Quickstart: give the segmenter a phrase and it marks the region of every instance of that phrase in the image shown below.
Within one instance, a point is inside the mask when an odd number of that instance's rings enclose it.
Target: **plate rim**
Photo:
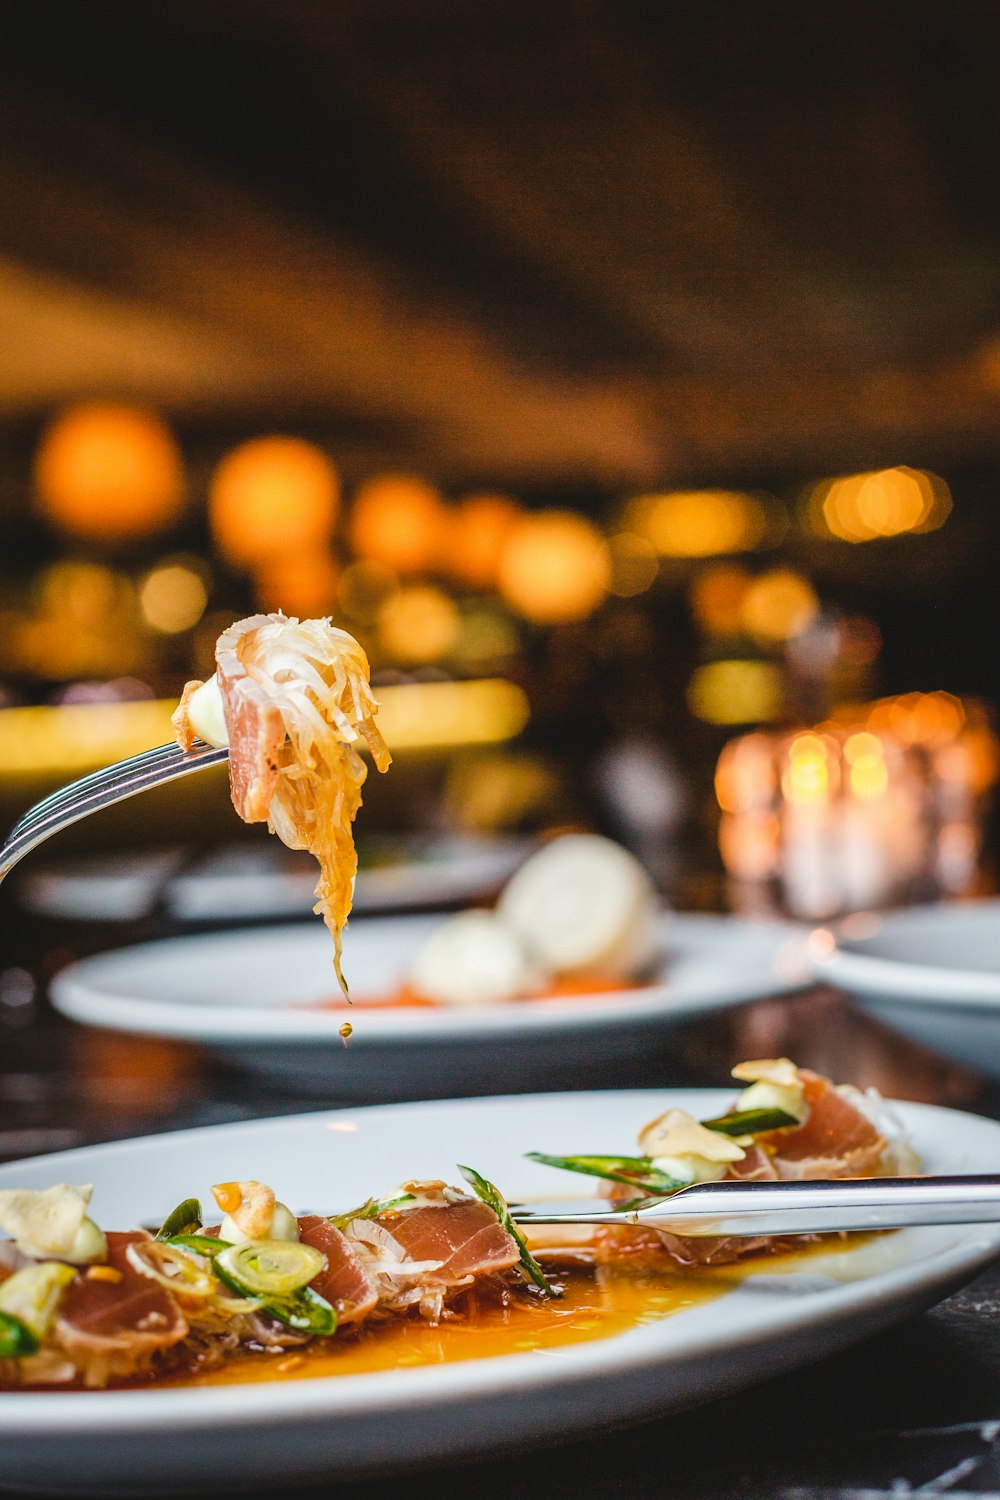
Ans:
[[[492,1392],[497,1395],[586,1384],[610,1374],[649,1371],[670,1362],[682,1367],[733,1345],[733,1332],[722,1323],[688,1332],[683,1349],[631,1348],[629,1331],[571,1346],[558,1366],[528,1354],[505,1354],[447,1365],[398,1370],[230,1386],[96,1392],[82,1401],[78,1392],[6,1392],[0,1406],[0,1436],[73,1438],[77,1436],[199,1431],[255,1425],[276,1426],[299,1419],[307,1422],[359,1412],[370,1418],[393,1411],[417,1411],[444,1403],[459,1408]],[[888,1308],[911,1301],[921,1288],[948,1288],[966,1281],[1000,1255],[1000,1225],[953,1226],[967,1231],[960,1240],[929,1257],[921,1256],[864,1277],[825,1288],[821,1299],[790,1298],[784,1307],[743,1308],[737,1342],[750,1350],[769,1337],[780,1338],[796,1330],[821,1331],[866,1308]],[[731,1090],[677,1088],[550,1093],[361,1106],[205,1126],[86,1146],[0,1165],[0,1185],[11,1169],[72,1167],[75,1159],[151,1146],[168,1149],[188,1138],[297,1126],[347,1115],[426,1110],[446,1112],[485,1111],[502,1103],[513,1108],[570,1101],[577,1107],[593,1100],[648,1106],[653,1101],[696,1101],[692,1107],[712,1109],[731,1096]],[[909,1101],[889,1101],[894,1109],[932,1124],[936,1116],[1000,1135],[1000,1122],[965,1111]],[[781,1369],[804,1362],[793,1357],[781,1360]],[[872,1282],[881,1283],[881,1295],[873,1295]],[[103,1417],[95,1424],[94,1400]],[[675,1324],[669,1317],[653,1327]]]
[[[931,1009],[985,1011],[1000,1009],[1000,973],[970,969],[961,969],[859,953],[841,946],[845,926],[869,915],[883,925],[899,918],[919,920],[949,912],[995,912],[1000,923],[1000,898],[983,898],[971,901],[940,902],[897,908],[887,912],[856,913],[835,923],[816,928],[807,939],[807,962],[818,979],[861,994],[873,1003],[889,1002]]]

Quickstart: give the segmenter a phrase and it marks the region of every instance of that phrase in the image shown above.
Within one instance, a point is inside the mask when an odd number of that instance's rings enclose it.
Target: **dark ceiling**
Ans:
[[[619,485],[748,471],[995,455],[1000,429],[1000,221],[996,193],[1000,8],[991,0],[754,0],[557,0],[489,6],[473,0],[86,0],[7,0],[0,60],[0,298],[0,415],[27,422],[67,397],[109,392],[159,401],[194,431],[285,424],[335,433],[348,468],[378,461],[418,463],[445,478]]]

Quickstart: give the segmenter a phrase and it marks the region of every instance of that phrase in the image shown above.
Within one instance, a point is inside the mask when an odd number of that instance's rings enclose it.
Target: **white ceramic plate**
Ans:
[[[0,1396],[0,1486],[107,1494],[172,1492],[342,1477],[363,1470],[486,1452],[624,1423],[685,1406],[826,1354],[941,1299],[1000,1253],[1000,1225],[910,1230],[771,1270],[766,1263],[721,1298],[610,1338],[537,1353],[284,1384],[94,1393],[19,1393]],[[528,1096],[358,1109],[215,1127],[78,1150],[0,1167],[0,1187],[43,1187],[57,1181],[93,1182],[95,1216],[109,1227],[155,1220],[192,1192],[205,1197],[212,1180],[256,1177],[272,1182],[292,1207],[317,1206],[317,1183],[324,1183],[331,1210],[360,1200],[407,1175],[454,1178],[456,1158],[474,1164],[513,1197],[551,1196],[557,1174],[523,1159],[529,1149],[630,1149],[641,1123],[672,1104],[702,1116],[718,1113],[732,1096],[722,1091],[644,1092]],[[905,1105],[900,1113],[927,1168],[936,1172],[993,1170],[1000,1148],[1000,1124],[928,1106]]]
[[[857,914],[829,930],[820,928],[809,940],[810,959],[816,976],[847,991],[879,1018],[923,1044],[993,1076],[1000,1077],[1000,901],[992,900],[910,908],[885,914]]]
[[[273,839],[219,848],[187,867],[183,848],[84,857],[25,872],[18,884],[19,899],[28,910],[48,918],[118,923],[147,918],[159,905],[178,922],[220,923],[257,918],[306,917],[313,907],[317,864],[308,854],[290,851]],[[363,844],[353,904],[357,914],[410,907],[432,908],[482,899],[498,891],[534,846],[531,840],[448,836],[432,837],[401,836],[369,842],[368,858]]]
[[[639,1050],[661,1045],[666,1031],[683,1021],[759,997],[791,992],[808,981],[803,931],[788,924],[748,922],[713,916],[664,917],[665,962],[657,982],[634,990],[582,997],[443,1008],[403,1008],[364,1003],[366,997],[391,995],[407,972],[412,956],[441,917],[423,916],[353,920],[344,938],[343,966],[356,1001],[353,1008],[317,1006],[336,996],[331,939],[321,923],[178,938],[101,954],[64,969],[52,984],[52,1001],[63,1014],[92,1025],[206,1043],[240,1064],[353,1098],[387,1099],[413,1092],[425,1097],[529,1087],[558,1078],[562,1069],[631,1058]],[[348,1014],[354,1029],[347,1049],[337,1030]]]

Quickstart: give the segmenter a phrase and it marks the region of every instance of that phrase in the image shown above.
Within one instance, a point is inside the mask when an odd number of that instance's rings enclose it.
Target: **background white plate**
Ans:
[[[196,923],[245,921],[257,918],[306,917],[312,909],[318,872],[315,860],[307,853],[289,850],[272,838],[214,849],[191,863],[184,847],[87,856],[27,870],[16,885],[22,906],[47,918],[116,923],[139,920],[152,914],[159,906],[175,921]],[[530,839],[404,835],[361,842],[359,871],[355,885],[353,905],[357,913],[412,907],[430,908],[479,900],[496,893],[535,846]]]
[[[816,976],[849,992],[878,1018],[925,1045],[1000,1079],[1000,901],[989,900],[912,908],[884,914],[860,914],[842,921],[830,932],[821,928],[809,941],[810,959]]]
[[[947,1295],[1000,1252],[1000,1225],[911,1230],[802,1261],[800,1269],[762,1267],[722,1298],[611,1338],[541,1353],[285,1384],[95,1393],[19,1393],[0,1396],[0,1486],[107,1494],[172,1492],[329,1478],[397,1464],[492,1451],[667,1412],[826,1354]],[[344,1207],[411,1175],[454,1178],[456,1158],[474,1164],[513,1197],[548,1196],[565,1177],[522,1159],[528,1149],[629,1151],[641,1124],[671,1104],[704,1116],[719,1113],[732,1096],[724,1091],[647,1092],[532,1096],[358,1109],[215,1127],[78,1150],[0,1167],[0,1187],[44,1187],[56,1181],[94,1182],[93,1212],[109,1228],[158,1219],[177,1201],[221,1179],[257,1177],[271,1182],[291,1207]],[[905,1105],[900,1112],[928,1171],[991,1171],[1000,1151],[1000,1124],[928,1106]]]
[[[338,1089],[354,1098],[393,1098],[409,1092],[425,1097],[554,1083],[571,1067],[605,1064],[663,1044],[664,1034],[683,1021],[759,997],[790,992],[808,983],[804,930],[789,925],[709,916],[666,916],[663,929],[666,958],[656,984],[608,995],[447,1008],[382,1008],[363,1000],[392,993],[407,972],[412,957],[440,916],[354,919],[345,935],[343,965],[356,1005],[317,1009],[314,1003],[337,996],[330,937],[321,923],[183,937],[100,954],[64,969],[52,983],[52,1003],[67,1016],[94,1025],[209,1044],[237,1063],[337,1095]],[[348,1015],[355,1030],[346,1049],[337,1030]]]

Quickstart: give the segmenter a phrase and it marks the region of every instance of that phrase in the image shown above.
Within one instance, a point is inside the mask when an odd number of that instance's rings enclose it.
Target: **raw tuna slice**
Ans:
[[[862,1111],[827,1079],[806,1070],[800,1070],[809,1113],[800,1126],[763,1135],[760,1140],[771,1155],[780,1179],[821,1179],[872,1176],[879,1173],[888,1143]]]
[[[321,1251],[327,1259],[327,1266],[309,1285],[337,1309],[339,1326],[362,1321],[375,1307],[379,1298],[375,1280],[363,1266],[360,1257],[342,1232],[321,1216],[309,1215],[298,1219],[301,1241]]]
[[[83,1272],[69,1284],[56,1317],[56,1334],[59,1342],[81,1370],[87,1384],[103,1384],[109,1376],[127,1377],[145,1369],[156,1354],[172,1347],[188,1334],[188,1326],[172,1293],[135,1270],[126,1258],[127,1245],[151,1239],[147,1232],[108,1233],[108,1264],[120,1273],[120,1281],[91,1280]]]
[[[230,749],[229,763],[232,801],[240,817],[248,823],[266,820],[278,781],[282,749],[286,739],[286,727],[279,709],[246,669],[239,646],[244,635],[268,623],[268,616],[258,615],[238,622],[220,636],[216,647],[217,677],[224,706]]]
[[[519,1248],[488,1206],[477,1199],[468,1198],[440,1206],[421,1206],[407,1212],[384,1214],[378,1220],[389,1232],[408,1259],[418,1262],[440,1262],[439,1268],[423,1272],[421,1278],[426,1285],[447,1287],[466,1282],[468,1278],[486,1276],[518,1264]]]

